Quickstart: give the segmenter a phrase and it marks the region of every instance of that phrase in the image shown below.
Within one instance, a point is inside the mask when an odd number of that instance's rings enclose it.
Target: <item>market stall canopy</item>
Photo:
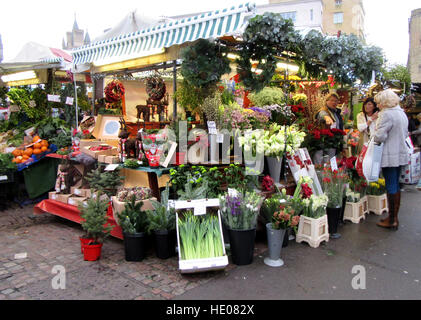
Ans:
[[[192,42],[201,38],[206,39],[217,38],[228,35],[241,34],[246,26],[246,18],[252,15],[255,9],[255,4],[247,3],[220,10],[201,14],[197,16],[182,19],[129,33],[123,34],[110,39],[95,42],[72,50],[73,62],[75,66],[92,63],[95,65],[101,65],[118,61],[123,61],[164,52],[166,48],[188,42]]]
[[[95,38],[91,43],[94,43],[110,39],[126,34],[130,34],[140,30],[146,29],[155,26],[159,24],[168,23],[175,20],[167,17],[156,17],[146,16],[140,13],[139,14],[136,10],[131,12],[122,20],[112,28],[106,31],[101,35]]]
[[[29,42],[24,45],[22,49],[14,59],[0,63],[0,74],[31,70],[54,68],[65,68],[72,60],[72,56],[63,50],[52,48],[33,42]]]

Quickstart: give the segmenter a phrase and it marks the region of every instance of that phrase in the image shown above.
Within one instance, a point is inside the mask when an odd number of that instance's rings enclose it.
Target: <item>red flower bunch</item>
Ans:
[[[332,129],[323,129],[321,130],[320,131],[321,135],[329,136],[330,137],[334,137],[334,135],[331,130]]]
[[[347,133],[343,130],[338,129],[334,128],[330,129],[333,134],[341,135],[345,136],[346,134]]]
[[[274,187],[274,180],[268,175],[264,177],[262,183],[262,189],[265,191],[273,191]]]
[[[305,107],[300,104],[298,105],[291,105],[290,108],[291,106],[291,111],[295,114],[300,114],[305,112]]]
[[[323,182],[326,183],[331,183],[331,179],[327,177],[325,177],[324,179],[323,177]]]
[[[314,138],[318,140],[321,139],[321,134],[320,130],[315,130],[310,133],[314,136]]]
[[[122,83],[119,81],[114,80],[108,84],[104,90],[105,97],[107,102],[111,103],[115,103],[120,102],[125,92],[125,89]]]
[[[307,199],[310,198],[313,193],[311,188],[309,187],[307,183],[303,184],[302,185],[301,195],[303,199]]]

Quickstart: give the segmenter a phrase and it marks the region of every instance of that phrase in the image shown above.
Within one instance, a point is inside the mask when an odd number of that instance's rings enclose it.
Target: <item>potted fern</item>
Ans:
[[[79,209],[81,212],[81,216],[84,221],[81,224],[86,234],[86,237],[81,237],[82,249],[84,256],[84,260],[91,261],[95,261],[100,258],[103,241],[110,233],[114,226],[107,225],[108,220],[107,215],[108,202],[100,199],[100,194],[98,193],[96,199],[92,198],[87,201],[87,205],[86,207],[79,203]],[[83,240],[86,239],[83,244]]]
[[[154,210],[148,210],[147,214],[149,221],[148,230],[153,233],[154,237],[156,256],[161,259],[166,259],[175,255],[176,237],[175,209],[168,206],[169,190],[168,183],[165,190],[161,194],[161,202],[154,200],[150,200]]]
[[[144,259],[146,255],[146,232],[148,228],[148,219],[145,212],[140,211],[143,205],[143,201],[136,202],[136,196],[133,195],[130,202],[126,203],[123,211],[117,215],[123,232],[125,251],[125,257],[126,261],[140,261]]]

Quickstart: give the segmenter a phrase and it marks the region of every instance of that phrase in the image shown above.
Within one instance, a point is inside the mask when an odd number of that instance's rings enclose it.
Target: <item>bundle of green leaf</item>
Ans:
[[[175,230],[175,209],[168,206],[169,190],[168,183],[166,188],[161,194],[161,202],[152,199],[150,200],[154,210],[148,210],[147,213],[149,220],[149,231],[162,230]]]
[[[203,199],[207,198],[208,184],[207,180],[204,180],[202,184],[195,187],[192,186],[194,182],[190,173],[188,173],[187,178],[187,182],[186,182],[184,190],[179,190],[177,191],[179,199],[180,200],[188,200]]]
[[[124,165],[125,167],[135,169],[139,167],[141,165],[136,161],[138,160],[132,159],[127,159],[124,163]]]
[[[274,213],[279,211],[280,209],[281,201],[283,200],[281,196],[277,194],[276,194],[271,197],[272,198],[267,198],[263,203],[261,209],[262,215],[265,221],[265,223],[268,223],[272,221],[272,218]]]
[[[223,255],[222,239],[217,216],[212,215],[198,216],[194,216],[191,211],[187,211],[184,215],[182,219],[178,218],[178,222],[180,239],[181,259],[185,260],[206,258],[219,257]]]
[[[17,170],[17,166],[15,162],[14,164],[12,161],[14,157],[12,154],[8,153],[9,154],[4,154],[0,153],[0,173],[4,173],[13,171]]]
[[[142,232],[146,232],[148,228],[148,219],[146,213],[141,211],[143,205],[143,201],[136,202],[136,196],[132,196],[131,201],[126,203],[123,211],[118,214],[119,223],[122,228],[123,232],[130,234],[140,233]]]
[[[70,144],[71,146],[71,138],[70,131],[67,127],[67,125],[65,121],[58,118],[47,117],[41,121],[35,124],[35,126],[34,126],[37,131],[38,135],[43,139],[47,140],[52,143],[57,144],[53,142],[52,141],[52,140],[58,137],[58,131],[64,132],[65,134],[70,136]],[[63,145],[58,148],[70,145],[68,144],[67,145]]]
[[[89,183],[91,189],[97,190],[103,192],[109,196],[115,195],[117,192],[117,188],[122,184],[122,180],[124,180],[124,176],[120,176],[120,171],[118,168],[113,171],[102,171],[102,167],[98,165],[97,169],[96,169],[88,173],[86,179]]]

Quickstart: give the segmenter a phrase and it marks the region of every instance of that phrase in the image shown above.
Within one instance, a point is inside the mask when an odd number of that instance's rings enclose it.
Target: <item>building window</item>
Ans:
[[[342,24],[343,22],[343,12],[337,12],[339,13],[334,13],[334,24]]]
[[[288,12],[280,13],[281,17],[284,19],[288,19],[292,20],[292,22],[296,23],[296,11],[292,12]]]
[[[335,3],[336,7],[340,7],[342,4],[342,0],[335,0]]]
[[[313,9],[311,9],[310,12],[310,20],[313,21]]]

